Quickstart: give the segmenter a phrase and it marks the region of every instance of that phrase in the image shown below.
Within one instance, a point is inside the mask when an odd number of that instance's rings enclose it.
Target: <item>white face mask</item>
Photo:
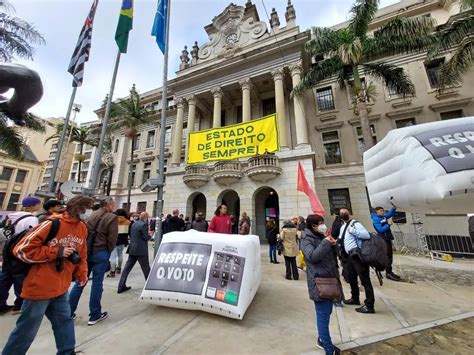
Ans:
[[[93,211],[91,210],[93,209],[86,209],[84,213],[80,213],[79,216],[79,217],[81,220],[85,220],[89,218],[91,215]]]
[[[322,225],[318,225],[317,229],[319,233],[324,234],[326,233],[328,229],[326,225],[324,224],[320,224]]]

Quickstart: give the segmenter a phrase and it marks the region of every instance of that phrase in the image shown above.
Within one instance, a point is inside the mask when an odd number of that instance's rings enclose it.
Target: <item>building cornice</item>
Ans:
[[[429,105],[428,108],[433,111],[436,112],[440,112],[448,110],[459,109],[466,106],[472,101],[472,97],[468,97],[470,98],[467,98],[452,100],[447,101]]]
[[[385,115],[391,119],[396,119],[405,118],[418,115],[423,111],[424,106],[419,106],[417,107],[416,107],[405,109],[388,112]]]
[[[344,124],[343,120],[338,122],[333,122],[319,125],[315,126],[315,129],[318,131],[324,131],[332,129],[336,129],[341,128]]]

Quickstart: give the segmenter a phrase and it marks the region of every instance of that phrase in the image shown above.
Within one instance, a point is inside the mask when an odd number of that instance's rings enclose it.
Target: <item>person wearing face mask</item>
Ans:
[[[321,298],[315,283],[315,278],[339,278],[336,259],[336,253],[335,249],[336,241],[332,236],[324,236],[328,228],[324,223],[324,219],[320,215],[312,214],[307,217],[306,222],[306,227],[302,241],[302,250],[306,261],[308,290],[310,299],[314,302],[315,308],[318,333],[316,344],[319,348],[324,349],[326,355],[340,354],[340,349],[334,346],[332,342],[329,330],[329,325],[333,304],[333,299]]]
[[[100,201],[100,209],[93,212],[87,220],[87,226],[89,233],[88,239],[90,250],[88,250],[88,272],[93,274],[89,305],[90,311],[88,325],[93,325],[107,318],[108,312],[102,312],[101,301],[103,290],[103,282],[105,274],[109,266],[109,261],[111,253],[116,245],[118,234],[118,219],[117,215],[113,213],[115,205],[113,197],[107,197]],[[75,312],[83,290],[85,286],[76,282],[70,293],[71,318],[75,319]]]
[[[361,223],[352,219],[352,216],[347,208],[340,208],[340,217],[343,222],[340,231],[339,239],[344,247],[344,251],[348,254],[347,265],[346,264],[348,280],[351,288],[351,298],[348,300],[344,300],[344,303],[350,305],[360,305],[358,278],[359,277],[364,288],[366,298],[363,306],[355,309],[359,313],[371,314],[375,313],[374,306],[375,300],[373,288],[370,278],[370,270],[368,265],[362,263],[360,256],[360,249],[362,245],[362,241],[370,239],[370,235]]]
[[[10,335],[2,353],[8,355],[26,354],[32,343],[40,327],[44,314],[50,320],[54,334],[58,354],[75,354],[75,341],[74,322],[70,316],[70,307],[68,301],[68,290],[71,280],[75,279],[83,287],[88,281],[87,268],[87,227],[82,220],[86,215],[85,211],[93,206],[93,199],[83,196],[75,196],[68,201],[65,213],[56,217],[59,221],[59,227],[53,239],[47,241],[53,222],[48,220],[37,226],[22,238],[13,249],[13,254],[23,262],[32,264],[24,281],[21,295],[24,300],[19,318],[14,329]],[[74,253],[79,254],[80,258],[76,255],[74,262],[70,256]],[[57,266],[60,259],[61,269]]]

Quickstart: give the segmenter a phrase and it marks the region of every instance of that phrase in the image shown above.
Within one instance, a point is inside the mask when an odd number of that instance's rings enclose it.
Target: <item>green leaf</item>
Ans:
[[[465,44],[459,47],[455,52],[452,57],[448,62],[443,64],[440,70],[439,83],[439,88],[442,93],[447,87],[455,85],[460,85],[464,79],[462,77],[469,72],[473,64],[474,52],[474,44],[472,40],[467,40]]]
[[[334,57],[320,62],[316,65],[312,67],[310,71],[306,74],[299,84],[292,90],[295,95],[302,95],[305,91],[314,87],[318,85],[322,80],[330,78],[335,75],[338,75],[343,68],[343,64],[339,57]]]
[[[474,15],[471,14],[467,16],[460,18],[456,20],[448,26],[442,29],[436,33],[435,37],[436,41],[433,46],[430,50],[428,54],[428,58],[432,59],[438,56],[441,52],[450,48],[454,46],[459,46],[466,38],[471,37],[474,33]]]
[[[19,159],[23,159],[24,155],[24,142],[22,138],[18,133],[13,126],[8,126],[6,123],[6,117],[0,113],[0,150],[4,152],[14,158]]]
[[[366,73],[374,77],[379,78],[384,81],[385,85],[390,89],[398,93],[404,97],[408,95],[415,95],[415,89],[413,84],[402,68],[394,66],[395,65],[384,63],[371,63],[369,64],[363,64],[362,66]]]
[[[337,31],[335,31],[329,28],[317,27],[313,27],[311,39],[305,43],[304,48],[305,52],[311,55],[315,55],[329,53],[327,52],[335,51],[340,43],[340,37]]]
[[[356,36],[362,38],[366,37],[366,36],[370,22],[373,20],[378,10],[379,0],[356,0],[356,1],[351,10],[352,16],[348,27],[352,33]]]

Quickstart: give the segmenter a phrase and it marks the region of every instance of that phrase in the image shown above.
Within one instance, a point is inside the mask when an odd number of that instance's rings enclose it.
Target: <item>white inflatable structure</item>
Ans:
[[[372,206],[388,207],[392,196],[398,208],[407,212],[465,214],[472,211],[474,204],[474,116],[456,119],[441,121],[418,125],[390,131],[383,140],[364,153],[364,168],[368,191]]]
[[[243,319],[245,313],[252,301],[259,287],[261,281],[260,242],[258,236],[252,235],[231,235],[199,232],[194,230],[184,232],[174,232],[165,234],[154,261],[152,268],[141,295],[141,300],[158,305],[186,309],[200,310],[236,319]]]

